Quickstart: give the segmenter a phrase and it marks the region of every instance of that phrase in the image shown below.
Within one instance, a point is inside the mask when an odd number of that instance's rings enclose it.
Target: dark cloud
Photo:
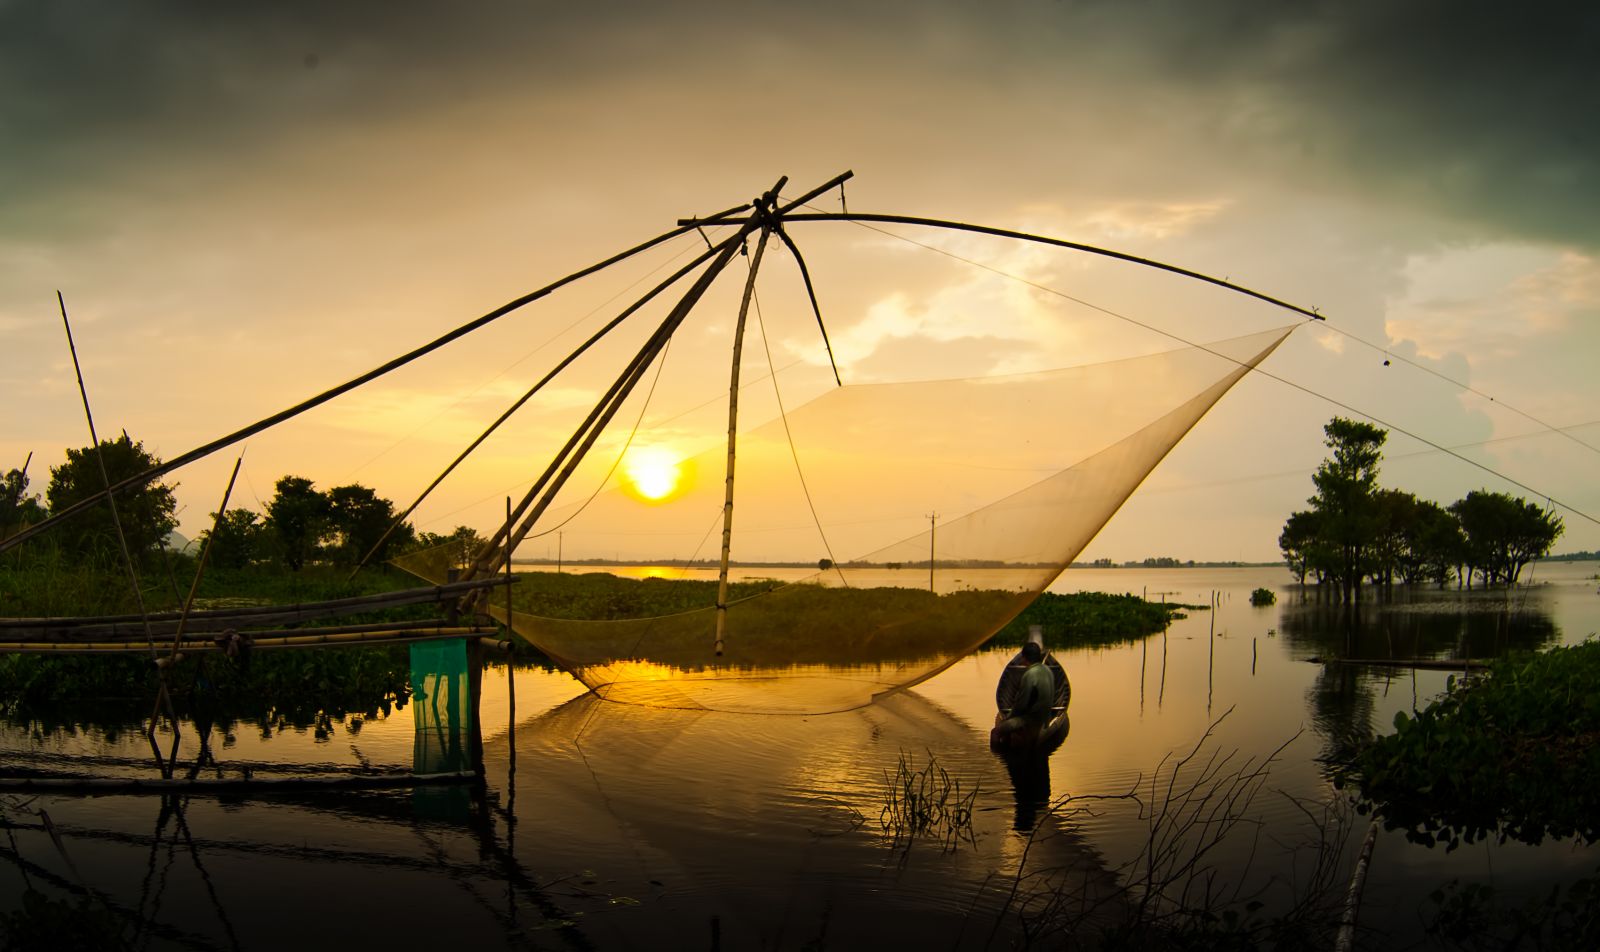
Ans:
[[[527,102],[572,123],[652,123],[702,147],[732,131],[840,120],[829,132],[914,139],[913,127],[946,127],[917,146],[971,163],[997,162],[1065,138],[1091,151],[1118,147],[1088,124],[1097,117],[1168,127],[1139,133],[1142,162],[1189,166],[1201,154],[1235,177],[1267,175],[1308,187],[1412,206],[1472,228],[1596,247],[1600,239],[1600,6],[1419,0],[1415,2],[1040,2],[876,4],[758,2],[682,4],[421,3],[130,4],[0,1],[0,168],[0,202],[14,222],[61,213],[51,202],[61,193],[117,195],[119,177],[131,170],[225,164],[284,140],[365,124],[417,121],[479,101]],[[609,102],[610,115],[559,115],[563,102]],[[1018,164],[1010,171],[1044,175],[1047,166]]]

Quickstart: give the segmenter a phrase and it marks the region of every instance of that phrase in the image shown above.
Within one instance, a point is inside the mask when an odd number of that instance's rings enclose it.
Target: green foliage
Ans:
[[[1592,641],[1535,654],[1516,653],[1494,664],[1486,678],[1459,681],[1451,677],[1445,695],[1414,715],[1396,714],[1394,733],[1372,741],[1338,771],[1338,781],[1355,783],[1363,799],[1363,809],[1374,809],[1390,829],[1405,829],[1411,841],[1452,847],[1490,835],[1538,844],[1545,836],[1578,838],[1593,843],[1600,835],[1600,789],[1593,783],[1600,771],[1600,643]]]
[[[1458,519],[1464,538],[1464,560],[1472,571],[1479,573],[1486,584],[1511,584],[1517,581],[1524,565],[1546,554],[1565,528],[1558,516],[1540,509],[1537,505],[1502,493],[1492,493],[1480,490],[1471,492],[1464,498],[1451,505],[1450,510]]]
[[[1254,606],[1269,606],[1276,603],[1276,595],[1272,590],[1265,588],[1255,588],[1250,595],[1250,603]]]
[[[1452,948],[1495,950],[1529,947],[1556,952],[1589,952],[1600,947],[1600,871],[1596,876],[1581,878],[1564,889],[1557,885],[1548,894],[1519,903],[1507,902],[1493,885],[1453,881],[1429,896],[1436,910],[1426,924],[1430,936]]]
[[[47,514],[40,502],[40,496],[28,493],[29,479],[24,469],[13,468],[0,477],[0,540],[29,525],[42,520]]]
[[[367,487],[355,484],[333,488],[325,493],[318,491],[310,480],[295,476],[286,476],[277,481],[273,498],[268,502],[264,526],[266,541],[279,562],[293,571],[300,571],[309,563],[320,559],[352,567],[376,547],[373,562],[381,562],[391,553],[414,547],[415,531],[407,522],[388,532],[396,514],[394,504]]]
[[[1410,494],[1377,486],[1378,466],[1387,432],[1371,425],[1336,417],[1324,428],[1332,455],[1322,463],[1312,478],[1318,492],[1308,500],[1312,508],[1290,514],[1278,539],[1285,561],[1302,583],[1313,573],[1318,582],[1335,582],[1348,599],[1367,578],[1380,584],[1432,582],[1443,585],[1462,566],[1469,586],[1475,573],[1487,584],[1514,584],[1527,562],[1545,556],[1563,530],[1561,519],[1524,500],[1479,490],[1446,508]]]
[[[1206,607],[1150,602],[1131,594],[1121,595],[1089,592],[1065,594],[1045,592],[992,638],[989,644],[1019,646],[1025,642],[1030,625],[1043,625],[1048,646],[1056,647],[1107,646],[1136,640],[1165,629],[1173,619],[1184,617],[1183,610]]]
[[[321,539],[327,530],[328,516],[328,501],[307,478],[286,475],[277,481],[273,498],[267,503],[266,530],[273,542],[276,555],[291,571],[298,571],[317,554]]]
[[[326,493],[329,535],[325,552],[336,564],[357,565],[367,553],[373,552],[373,560],[381,562],[391,550],[404,550],[412,540],[413,528],[404,522],[392,532],[388,530],[396,514],[393,502],[378,496],[372,489],[356,484],[332,488]]]
[[[159,482],[119,493],[115,498],[117,517],[115,522],[108,504],[94,505],[53,529],[53,538],[64,550],[81,555],[117,554],[120,550],[115,529],[119,522],[130,552],[138,559],[152,555],[175,526],[176,501],[171,488]],[[108,480],[113,484],[158,466],[161,460],[144,450],[143,445],[124,434],[117,439],[100,442],[98,454],[93,446],[67,450],[66,462],[51,469],[51,480],[45,496],[50,510],[57,513],[105,489]],[[105,472],[100,469],[103,457]]]
[[[475,530],[466,526],[457,526],[450,534],[445,535],[429,532],[417,533],[407,547],[414,551],[444,547],[448,564],[455,567],[465,567],[485,544],[487,540]],[[390,546],[391,551],[402,546]]]
[[[263,558],[265,553],[264,542],[265,528],[257,514],[250,510],[238,508],[226,510],[201,537],[201,542],[209,545],[208,565],[213,568],[237,570],[247,568]]]

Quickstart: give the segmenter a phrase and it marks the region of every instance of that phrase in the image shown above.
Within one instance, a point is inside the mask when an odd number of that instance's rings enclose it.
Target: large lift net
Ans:
[[[761,713],[819,713],[851,709],[933,676],[979,646],[1032,601],[1072,562],[1156,465],[1232,386],[1284,340],[1290,327],[1219,342],[1086,366],[1026,374],[840,387],[738,435],[733,559],[746,564],[805,554],[819,569],[805,580],[728,600],[719,655],[715,596],[693,610],[643,617],[578,620],[539,616],[500,592],[482,606],[604,698],[650,705]],[[716,565],[725,498],[726,443],[712,441],[710,426],[700,431],[704,453],[681,461],[665,498],[648,502],[639,489],[614,488],[551,510],[545,518],[572,537],[648,540],[654,551]],[[630,439],[617,472],[626,472],[630,455],[681,442],[698,428],[682,415],[639,429]],[[447,549],[413,552],[398,564],[423,578],[442,583],[452,566]]]

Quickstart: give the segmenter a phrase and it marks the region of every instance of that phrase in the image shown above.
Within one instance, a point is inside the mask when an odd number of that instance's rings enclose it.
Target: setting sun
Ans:
[[[632,495],[647,502],[658,502],[666,500],[679,490],[684,481],[683,461],[678,454],[663,447],[643,447],[630,451],[623,464],[623,488]]]

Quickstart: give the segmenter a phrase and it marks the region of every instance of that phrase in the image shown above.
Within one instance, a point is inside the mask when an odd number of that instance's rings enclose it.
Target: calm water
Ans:
[[[1305,599],[1284,569],[1070,570],[1054,589],[1126,592],[1218,609],[1192,612],[1163,635],[1113,649],[1055,649],[1073,680],[1072,733],[1041,774],[1013,778],[986,746],[995,682],[1010,652],[979,652],[914,690],[841,715],[778,717],[658,710],[597,701],[564,674],[518,669],[513,724],[505,668],[485,674],[486,797],[452,788],[251,797],[0,796],[11,829],[0,845],[0,910],[14,909],[29,886],[59,900],[89,888],[142,948],[338,947],[356,943],[534,948],[849,948],[919,942],[942,948],[1006,948],[1049,891],[1095,901],[1112,895],[1151,829],[1139,801],[1103,798],[1139,790],[1149,806],[1152,774],[1208,737],[1182,779],[1215,754],[1225,777],[1278,752],[1244,812],[1262,825],[1241,827],[1206,857],[1227,880],[1258,890],[1271,909],[1312,871],[1314,829],[1304,809],[1337,800],[1318,761],[1442,691],[1447,672],[1322,666],[1311,657],[1482,657],[1508,648],[1578,642],[1600,629],[1595,562],[1539,565],[1532,588],[1514,593],[1430,593],[1352,614]],[[1600,855],[1564,843],[1425,850],[1387,833],[1377,843],[1361,916],[1373,948],[1413,944],[1429,892],[1453,877],[1530,891],[1595,871]],[[215,754],[223,763],[410,767],[414,741],[410,707],[357,730],[338,724],[330,736],[238,730]],[[903,757],[917,771],[932,758],[964,795],[976,788],[970,836],[954,844],[895,838],[882,824],[890,778]],[[149,774],[143,737],[95,730],[34,736],[12,728],[0,736],[7,762],[45,767],[92,756],[112,775]],[[1346,828],[1334,878],[1346,879],[1366,822],[1356,817]],[[1252,608],[1248,592],[1261,585],[1278,591],[1278,605]]]

